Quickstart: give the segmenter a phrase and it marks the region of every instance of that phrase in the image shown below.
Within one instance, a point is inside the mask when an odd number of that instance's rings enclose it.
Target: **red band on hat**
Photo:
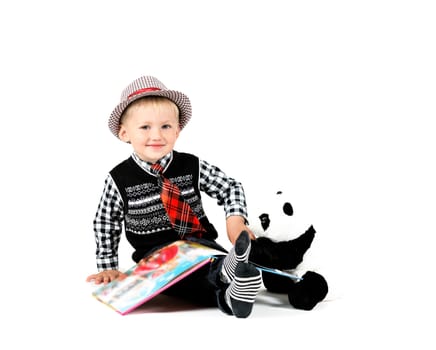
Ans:
[[[133,92],[134,93],[129,94],[127,98],[129,99],[130,98],[134,96],[142,93],[145,92],[158,91],[162,89],[154,87],[150,87],[148,88],[143,88]]]

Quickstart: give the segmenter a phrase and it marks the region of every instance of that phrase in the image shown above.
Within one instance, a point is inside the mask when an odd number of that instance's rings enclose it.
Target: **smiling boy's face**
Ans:
[[[122,141],[130,143],[138,157],[147,162],[154,163],[167,154],[172,151],[178,138],[180,132],[178,112],[177,106],[170,100],[163,98],[147,98],[139,100],[127,108],[123,116],[120,125],[119,137]]]

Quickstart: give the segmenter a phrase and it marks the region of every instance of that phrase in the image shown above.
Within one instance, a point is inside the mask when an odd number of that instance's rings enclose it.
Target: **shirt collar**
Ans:
[[[136,153],[132,153],[132,157],[137,164],[144,170],[153,175],[156,175],[154,171],[152,171],[151,166],[154,164],[149,162],[144,161],[141,159],[139,157]],[[163,172],[164,172],[171,162],[173,158],[173,152],[171,151],[163,157],[157,161],[156,160],[156,164],[158,164],[164,169]]]

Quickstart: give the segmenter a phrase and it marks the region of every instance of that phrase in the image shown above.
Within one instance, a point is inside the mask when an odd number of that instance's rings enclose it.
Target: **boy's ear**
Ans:
[[[118,133],[119,138],[123,141],[127,143],[129,143],[129,140],[126,129],[125,129],[121,124],[120,129]]]

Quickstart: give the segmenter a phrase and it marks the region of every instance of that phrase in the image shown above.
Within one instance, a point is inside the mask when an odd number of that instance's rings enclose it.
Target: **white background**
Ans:
[[[155,345],[158,338],[167,346],[182,341],[178,336],[198,333],[211,335],[212,347],[243,346],[265,348],[271,339],[308,348],[319,346],[361,348],[402,345],[406,348],[434,348],[435,342],[431,335],[434,311],[435,160],[436,12],[431,1],[133,1],[57,1],[4,1],[0,7],[0,83],[2,126],[1,148],[2,170],[2,247],[0,257],[4,271],[1,294],[2,341],[9,344],[7,349],[56,345],[62,348],[101,345],[107,348],[121,348],[121,342],[144,348]],[[288,188],[298,203],[309,213],[319,234],[321,256],[332,292],[330,301],[309,313],[260,305],[247,320],[237,320],[214,311],[161,312],[122,318],[93,300],[84,278],[95,271],[92,221],[108,170],[130,154],[130,148],[113,137],[107,129],[107,118],[117,103],[122,89],[140,75],[155,75],[170,88],[183,91],[192,99],[193,117],[179,139],[177,150],[196,153],[243,182],[250,202],[277,186]],[[223,210],[206,200],[209,215],[224,236]],[[121,246],[122,266],[130,266],[128,246]],[[172,337],[155,338],[159,329]],[[284,177],[274,174],[275,165]]]

